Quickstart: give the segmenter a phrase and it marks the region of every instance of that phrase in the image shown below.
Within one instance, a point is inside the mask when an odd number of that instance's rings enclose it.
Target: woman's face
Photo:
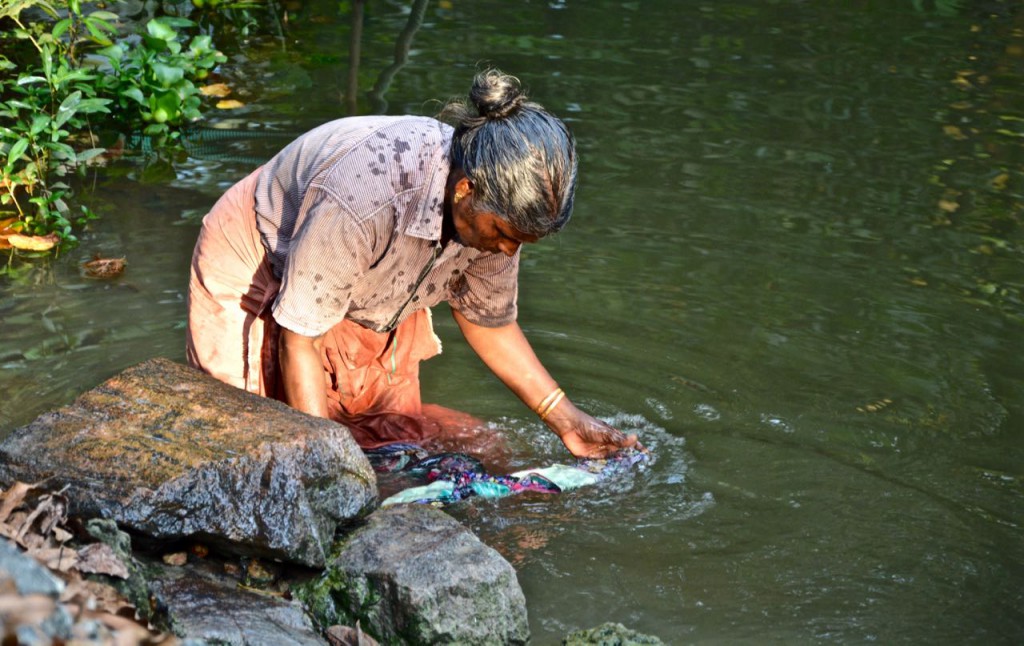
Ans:
[[[538,240],[538,236],[521,232],[497,214],[491,212],[474,210],[471,184],[463,178],[457,183],[452,208],[453,221],[458,241],[465,246],[484,251],[504,254],[508,256],[513,256],[523,243],[532,243]]]

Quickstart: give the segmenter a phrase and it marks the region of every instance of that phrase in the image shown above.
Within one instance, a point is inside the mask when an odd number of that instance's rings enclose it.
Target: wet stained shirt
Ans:
[[[305,336],[318,336],[346,318],[378,331],[387,331],[416,310],[447,301],[470,321],[491,328],[515,321],[519,254],[512,257],[468,248],[453,241],[440,248],[444,191],[449,169],[448,152],[453,129],[429,117],[370,117],[345,118],[322,125],[297,139],[264,165],[255,194],[257,224],[274,272],[283,281],[272,311],[281,326]]]

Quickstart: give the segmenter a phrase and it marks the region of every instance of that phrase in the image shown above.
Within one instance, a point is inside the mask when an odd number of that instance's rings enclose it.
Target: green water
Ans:
[[[434,113],[438,100],[464,92],[478,63],[489,62],[521,77],[537,99],[571,122],[583,160],[576,214],[564,234],[524,250],[520,320],[546,364],[577,403],[641,435],[657,460],[634,478],[557,497],[479,501],[450,509],[515,564],[528,601],[534,644],[553,644],[571,630],[615,620],[673,643],[1019,643],[1024,640],[1024,387],[1020,353],[1024,316],[1024,10],[1018,2],[948,0],[653,2],[457,0],[423,3],[423,19],[409,29],[409,2],[368,2],[362,31],[356,112]],[[55,261],[24,267],[0,286],[1,429],[20,425],[133,363],[158,354],[183,359],[184,289],[198,219],[222,191],[280,144],[272,139],[239,139],[168,167],[125,164],[91,177],[99,220],[78,249]],[[233,51],[225,75],[247,107],[210,116],[217,127],[298,132],[345,113],[352,3],[320,2],[292,7],[283,40],[258,32]],[[506,429],[517,463],[533,465],[566,458],[558,444],[475,360],[444,311],[436,315],[446,354],[424,366],[425,398],[475,413]],[[129,259],[125,277],[109,284],[81,278],[76,266],[96,253]],[[404,30],[410,46],[404,65],[393,65],[396,40]],[[383,100],[365,95],[382,76],[388,81]]]

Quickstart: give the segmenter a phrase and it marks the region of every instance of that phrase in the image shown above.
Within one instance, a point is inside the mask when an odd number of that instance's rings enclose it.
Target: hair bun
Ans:
[[[476,107],[480,116],[489,119],[499,119],[508,117],[518,111],[527,98],[517,78],[513,76],[504,74],[498,70],[492,69],[479,73],[475,78],[469,95],[470,99]]]

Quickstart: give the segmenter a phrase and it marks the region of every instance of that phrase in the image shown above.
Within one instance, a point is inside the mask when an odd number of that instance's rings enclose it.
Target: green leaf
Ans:
[[[165,24],[175,28],[188,28],[197,25],[194,21],[186,18],[170,16],[164,16],[159,19]]]
[[[170,87],[184,78],[184,70],[180,68],[172,66],[159,62],[152,63],[152,70],[155,78],[159,84],[166,88]]]
[[[135,86],[121,92],[121,96],[131,98],[143,106],[147,105],[146,100],[141,90]]]
[[[149,35],[157,39],[165,41],[171,41],[176,39],[177,33],[170,25],[166,24],[166,19],[152,19],[147,24],[147,31]]]
[[[97,50],[98,54],[107,58],[113,62],[115,61],[119,63],[124,57],[125,51],[122,45],[119,43]]]
[[[65,123],[74,115],[81,100],[82,95],[81,91],[76,91],[65,98],[58,109],[54,123],[56,127],[60,127]]]
[[[51,154],[55,159],[62,160],[68,160],[72,161],[76,159],[77,155],[72,147],[66,144],[54,142],[47,145],[48,148],[52,151]]]
[[[30,136],[34,137],[47,128],[50,123],[51,119],[48,114],[36,114],[33,118],[29,131]]]
[[[15,164],[22,156],[28,147],[29,143],[28,139],[22,138],[13,144],[7,155],[7,163],[5,169],[5,174],[10,175],[13,170]]]
[[[77,153],[77,162],[84,162],[94,158],[106,152],[106,148],[91,148]]]
[[[52,33],[53,38],[58,39],[70,28],[71,24],[70,18],[65,18],[65,19],[58,21],[54,26],[51,33]]]
[[[144,129],[143,134],[150,136],[154,136],[162,134],[168,132],[168,126],[164,123],[159,123],[155,124],[150,124]]]
[[[46,83],[47,79],[43,77],[37,76],[23,76],[18,78],[17,85],[22,86],[34,83]]]
[[[110,39],[94,21],[85,20],[85,26],[93,38],[94,42],[107,47],[113,43]]]
[[[81,101],[78,107],[77,112],[88,114],[99,112],[104,113],[110,113],[110,110],[106,106],[112,102],[112,99],[100,98],[90,98]]]
[[[106,11],[95,11],[89,14],[89,18],[92,18],[116,23],[119,19],[118,15],[112,12]]]
[[[101,30],[113,34],[117,34],[117,27],[108,20],[100,18],[95,18],[94,14],[84,19],[86,25],[92,25]]]

